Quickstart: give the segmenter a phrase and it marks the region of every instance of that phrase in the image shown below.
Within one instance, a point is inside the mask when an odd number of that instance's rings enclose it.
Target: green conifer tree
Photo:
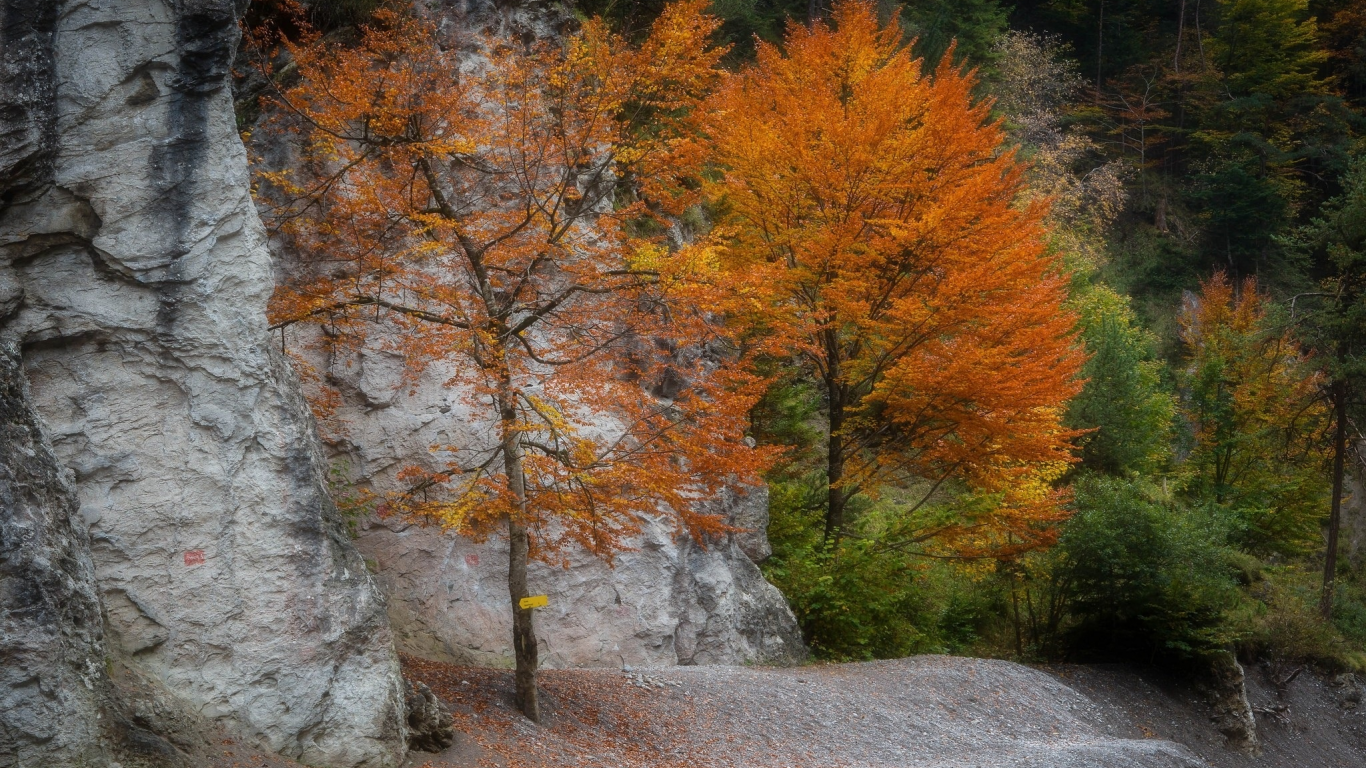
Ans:
[[[1088,383],[1069,406],[1068,423],[1070,427],[1096,430],[1085,438],[1082,455],[1085,467],[1103,472],[1120,475],[1151,472],[1162,467],[1170,457],[1172,425],[1176,401],[1161,385],[1161,363],[1154,358],[1155,339],[1138,325],[1126,298],[1105,287],[1091,288],[1071,302],[1080,314],[1080,326],[1089,356],[1082,372]]]

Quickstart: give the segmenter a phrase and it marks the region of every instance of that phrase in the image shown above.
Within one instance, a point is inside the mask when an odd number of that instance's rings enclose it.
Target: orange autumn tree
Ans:
[[[1229,512],[1244,546],[1258,553],[1302,554],[1322,544],[1320,528],[1329,488],[1322,469],[1327,463],[1330,412],[1322,397],[1325,379],[1284,323],[1275,318],[1269,298],[1258,291],[1255,279],[1249,277],[1237,285],[1222,271],[1202,283],[1199,295],[1187,295],[1179,318],[1181,337],[1189,352],[1188,365],[1181,378],[1189,394],[1183,403],[1195,440],[1186,463],[1194,468],[1191,492]]]
[[[571,543],[607,559],[652,516],[664,514],[697,539],[728,530],[723,521],[696,508],[728,482],[754,482],[767,454],[744,446],[745,417],[756,395],[754,382],[698,350],[727,350],[731,341],[708,318],[720,296],[706,252],[671,255],[659,244],[628,236],[629,221],[690,202],[689,192],[675,181],[696,167],[697,157],[684,138],[687,117],[715,80],[721,51],[708,41],[718,22],[702,13],[706,0],[687,0],[667,7],[639,46],[630,46],[596,19],[556,41],[482,40],[486,58],[463,61],[426,21],[383,10],[350,47],[305,32],[296,43],[274,36],[297,66],[298,84],[278,95],[268,129],[288,138],[301,157],[292,170],[260,174],[263,197],[278,202],[274,221],[303,264],[275,295],[270,309],[276,326],[322,325],[325,343],[355,348],[369,343],[401,352],[411,377],[436,360],[460,363],[447,386],[458,387],[488,440],[484,445],[434,447],[445,463],[438,472],[414,467],[399,475],[408,488],[387,500],[388,508],[479,539],[502,530],[510,540],[509,595],[513,612],[518,706],[534,721],[539,715],[535,676],[538,651],[531,610],[519,604],[528,595],[528,559],[556,560]]]
[[[1080,387],[1072,315],[1062,309],[1066,280],[1044,243],[1039,203],[1019,207],[1023,168],[1003,147],[1000,128],[988,121],[989,104],[972,102],[973,78],[953,68],[949,54],[930,77],[912,57],[896,25],[879,26],[873,4],[846,0],[834,6],[830,24],[789,25],[783,47],[759,43],[756,64],[726,81],[710,102],[702,126],[723,176],[708,191],[723,216],[715,236],[756,309],[747,319],[751,328],[767,333],[767,351],[776,358],[795,358],[819,380],[828,427],[825,466],[828,488],[825,504],[825,541],[839,543],[851,498],[888,486],[924,490],[903,506],[902,523],[887,546],[920,549],[936,541],[959,555],[1006,554],[1048,543],[1064,513],[1051,486],[1071,461],[1071,432],[1060,424],[1065,403]],[[913,522],[916,510],[954,486],[974,500],[955,515]]]

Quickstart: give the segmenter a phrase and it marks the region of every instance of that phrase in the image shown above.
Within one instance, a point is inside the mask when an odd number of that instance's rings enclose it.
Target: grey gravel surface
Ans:
[[[1366,706],[1362,702],[1366,680],[1350,675],[1327,675],[1291,664],[1254,663],[1246,665],[1247,695],[1256,717],[1261,754],[1249,757],[1223,748],[1224,740],[1211,723],[1209,706],[1188,676],[1116,665],[1085,666],[1071,665],[1047,668],[1051,672],[1096,703],[1096,717],[1106,731],[1118,736],[1162,738],[1183,743],[1214,768],[1363,768],[1366,764]]]
[[[1095,706],[1089,700],[1045,673],[1010,662],[924,655],[901,660],[790,669],[688,668],[656,673],[652,677],[680,682],[697,704],[704,699],[717,720],[754,737],[729,756],[735,765],[759,765],[796,757],[811,765],[980,767],[1015,766],[1100,767],[1194,766],[1202,764],[1185,747],[1163,740],[1117,738],[1104,734],[1090,715]]]
[[[427,683],[451,706],[459,735],[456,747],[440,755],[412,755],[409,766],[688,766],[692,768],[790,767],[1099,768],[1163,768],[1207,765],[1185,747],[1165,739],[1114,735],[1092,701],[1045,672],[1010,662],[940,656],[920,656],[901,660],[788,668],[688,667],[648,670],[549,670],[540,674],[547,716],[540,726],[524,721],[511,707],[511,673],[409,660],[407,673]]]

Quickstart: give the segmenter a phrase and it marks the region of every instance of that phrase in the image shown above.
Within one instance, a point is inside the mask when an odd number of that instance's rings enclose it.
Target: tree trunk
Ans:
[[[499,388],[498,401],[504,465],[509,488],[516,500],[522,519],[508,518],[510,553],[508,584],[513,616],[513,643],[515,658],[515,702],[520,711],[533,722],[539,722],[540,718],[536,674],[538,663],[538,646],[533,623],[533,609],[520,607],[520,600],[529,596],[528,579],[529,540],[525,525],[526,493],[520,435],[517,425],[515,401],[509,374],[504,374]]]
[[[840,484],[843,479],[845,461],[842,430],[845,405],[842,386],[838,379],[840,369],[833,356],[829,366],[830,374],[827,379],[829,432],[827,458],[828,491],[824,541],[837,546],[842,534],[847,495]]]
[[[513,638],[516,665],[515,676],[515,702],[520,711],[533,722],[540,722],[540,717],[536,673],[538,662],[538,646],[533,623],[533,609],[520,607],[520,599],[529,596],[527,587],[528,537],[525,526],[509,519],[510,558],[508,582],[514,617]]]
[[[1179,10],[1178,27],[1176,39],[1175,49],[1173,57],[1173,69],[1174,73],[1179,75],[1180,71],[1180,60],[1182,39],[1184,35],[1184,22],[1186,6],[1186,0],[1179,0]]]
[[[1208,67],[1203,46],[1203,33],[1200,22],[1201,0],[1197,0],[1194,17],[1195,25],[1195,38],[1197,42],[1201,63],[1201,73],[1207,71]]]
[[[828,456],[828,471],[829,481],[825,535],[825,540],[838,545],[844,524],[845,493],[837,484],[842,480],[843,466],[841,439],[833,433],[830,438],[830,448]]]
[[[1341,515],[1341,506],[1346,449],[1347,387],[1345,380],[1340,379],[1332,383],[1332,396],[1335,414],[1334,454],[1332,482],[1332,492],[1320,611],[1322,616],[1326,620],[1331,618],[1334,599],[1336,563]]]
[[[1097,31],[1097,66],[1096,75],[1095,98],[1096,102],[1099,104],[1102,84],[1103,40],[1104,0],[1101,0],[1099,7]]]

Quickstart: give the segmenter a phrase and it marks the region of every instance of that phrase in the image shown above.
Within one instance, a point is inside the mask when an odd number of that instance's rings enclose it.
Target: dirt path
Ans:
[[[1001,661],[934,656],[891,661],[793,668],[685,667],[637,672],[610,670],[547,670],[541,674],[545,720],[539,727],[524,720],[513,708],[510,672],[459,667],[409,659],[405,672],[429,685],[451,707],[459,737],[456,747],[440,755],[413,754],[408,766],[509,768],[574,767],[802,768],[867,767],[1165,768],[1204,765],[1188,748],[1160,738],[1119,738],[1095,716],[1096,705],[1046,672]]]

